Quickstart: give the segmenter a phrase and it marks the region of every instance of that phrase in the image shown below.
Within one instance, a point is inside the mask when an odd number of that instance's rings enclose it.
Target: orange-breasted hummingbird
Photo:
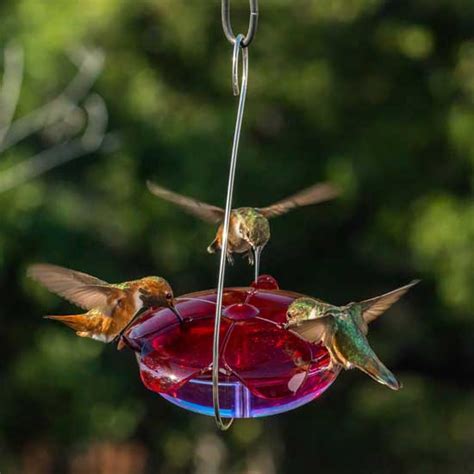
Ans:
[[[86,313],[73,315],[45,316],[46,318],[60,321],[75,330],[77,335],[83,337],[89,337],[107,343],[119,338],[130,326],[139,314],[152,307],[168,307],[173,311],[181,322],[182,318],[175,308],[175,302],[172,288],[164,278],[155,276],[150,276],[135,280],[116,284],[112,284],[81,272],[50,264],[33,264],[28,269],[28,276],[43,284],[46,288],[87,311]],[[124,345],[119,340],[119,349]]]

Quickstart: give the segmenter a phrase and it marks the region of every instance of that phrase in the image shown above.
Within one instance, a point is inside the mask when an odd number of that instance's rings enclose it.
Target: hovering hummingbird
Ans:
[[[398,289],[380,296],[357,303],[351,303],[341,307],[328,304],[312,298],[305,297],[296,299],[289,307],[287,311],[287,323],[285,327],[311,343],[317,343],[322,342],[330,354],[331,360],[329,370],[338,365],[348,369],[355,367],[361,370],[378,382],[385,385],[394,390],[400,389],[401,385],[392,373],[382,363],[371,348],[366,337],[368,330],[368,324],[377,318],[404,295],[410,288],[420,281],[416,280]]]
[[[254,264],[254,257],[258,258],[260,252],[268,242],[270,238],[270,228],[268,219],[285,214],[295,208],[318,203],[332,199],[339,195],[338,188],[328,183],[318,183],[270,206],[262,208],[248,207],[243,207],[232,210],[230,216],[227,256],[229,263],[233,263],[232,253],[246,254],[250,264]],[[173,192],[160,186],[148,180],[147,185],[149,190],[155,195],[180,206],[185,211],[207,222],[219,225],[216,236],[212,243],[208,246],[207,251],[212,254],[221,249],[222,244],[223,230],[224,209]]]
[[[83,337],[89,337],[104,342],[110,342],[120,337],[143,310],[153,307],[169,307],[182,323],[182,319],[175,307],[173,292],[169,284],[164,278],[153,276],[145,277],[138,280],[115,284],[111,284],[90,275],[58,266],[47,264],[36,264],[28,267],[28,275],[42,284],[51,291],[80,307],[89,311],[82,314],[58,316],[45,316],[45,318],[58,320],[75,330],[77,335]],[[123,346],[120,340],[119,349]]]

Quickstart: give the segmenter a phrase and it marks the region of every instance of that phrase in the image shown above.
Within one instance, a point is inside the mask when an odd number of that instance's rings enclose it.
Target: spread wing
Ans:
[[[321,342],[326,332],[331,329],[331,322],[330,320],[331,316],[326,316],[319,318],[305,321],[293,326],[288,326],[289,330],[297,334],[302,338],[307,341],[315,344]]]
[[[410,283],[393,291],[377,297],[363,301],[359,303],[362,307],[362,316],[366,323],[369,323],[376,319],[391,306],[401,298],[408,290],[419,282],[419,280],[415,280]]]
[[[152,194],[175,204],[182,208],[185,211],[207,222],[215,224],[222,221],[225,213],[224,209],[202,202],[192,198],[175,193],[150,181],[147,181],[147,186]]]
[[[268,207],[258,209],[265,217],[270,218],[282,215],[295,208],[314,204],[330,200],[336,197],[340,194],[338,189],[333,185],[329,183],[318,183],[278,202]]]
[[[87,310],[96,309],[101,309],[104,313],[109,314],[111,305],[113,305],[115,299],[120,298],[123,294],[122,290],[108,286],[108,283],[90,275],[58,266],[46,264],[35,264],[28,268],[28,276],[43,284],[46,288],[78,306]]]
[[[97,309],[107,316],[111,316],[114,309],[118,301],[126,295],[124,291],[114,287],[98,285],[85,285],[74,291],[70,298],[67,299],[77,305],[88,310]]]

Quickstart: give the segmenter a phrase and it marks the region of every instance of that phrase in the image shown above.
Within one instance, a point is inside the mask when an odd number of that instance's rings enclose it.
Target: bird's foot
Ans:
[[[120,341],[122,341],[125,334],[130,328],[131,327],[131,323],[130,323],[123,329],[113,338],[111,342],[116,343],[120,343]]]
[[[111,343],[116,344],[118,350],[122,350],[125,346],[126,344],[124,335],[125,331],[121,331],[119,334],[112,339]]]
[[[335,363],[331,360],[327,366],[323,369],[324,371],[335,372],[338,364]]]
[[[113,343],[121,341],[126,332],[128,332],[133,324],[142,316],[144,312],[144,308],[143,308],[137,312],[131,319],[123,328],[112,341]]]

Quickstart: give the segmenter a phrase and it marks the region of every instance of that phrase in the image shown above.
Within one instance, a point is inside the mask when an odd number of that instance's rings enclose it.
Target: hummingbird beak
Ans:
[[[184,321],[183,317],[181,315],[175,306],[175,300],[172,300],[169,305],[169,309],[176,315],[180,323],[183,323]]]

